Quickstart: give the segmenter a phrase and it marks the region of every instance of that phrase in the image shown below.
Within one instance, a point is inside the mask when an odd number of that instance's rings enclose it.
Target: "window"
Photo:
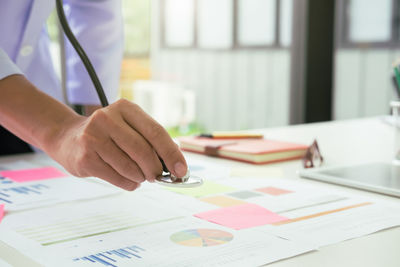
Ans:
[[[252,48],[283,48],[291,45],[292,26],[293,0],[163,0],[161,6],[162,22],[162,47],[167,48],[187,48],[210,49],[229,49]]]
[[[197,0],[197,11],[198,17],[197,22],[198,32],[197,30],[198,46],[201,48],[220,49],[227,48],[232,48],[233,44],[233,0]]]
[[[398,8],[400,7],[400,0],[340,0],[338,7],[338,25],[339,29],[338,44],[339,47],[355,47],[380,47],[384,48],[393,47],[400,47],[400,42],[399,36],[400,30],[400,25],[399,21],[400,11]]]
[[[276,38],[276,16],[277,18],[276,0],[238,0],[238,42],[240,46],[251,46],[274,45]]]
[[[165,20],[165,42],[167,46],[177,47],[181,47],[194,46],[194,0],[164,0],[165,2],[164,16]]]
[[[349,32],[348,37],[351,42],[386,42],[391,40],[391,16],[392,0],[351,0],[348,13],[349,15]]]
[[[291,45],[292,37],[292,28],[293,6],[293,0],[281,0],[280,15],[280,41],[281,45],[285,46],[289,46]]]

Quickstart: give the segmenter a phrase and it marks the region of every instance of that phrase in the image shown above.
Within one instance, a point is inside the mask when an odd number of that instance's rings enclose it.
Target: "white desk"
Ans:
[[[393,153],[393,128],[376,118],[367,119],[302,125],[262,130],[267,138],[310,143],[317,138],[323,155],[325,159],[325,165],[372,162],[377,161],[391,161]],[[318,266],[374,266],[396,267],[400,266],[400,226],[371,235],[325,247],[316,252],[313,252],[271,264],[271,266],[305,266],[309,267]],[[0,243],[0,256],[14,266],[39,266],[18,252],[4,244]],[[301,161],[293,161],[276,164],[272,166],[282,168],[286,179],[299,179],[295,171],[301,168]],[[205,157],[198,155],[193,157],[212,162],[216,162],[229,166],[250,166],[247,164],[225,160]],[[400,199],[375,194],[356,190],[359,193],[391,200],[400,204]],[[308,183],[317,183],[329,187],[336,187],[335,185],[325,184],[304,179]],[[2,158],[0,162],[10,160],[13,158]],[[33,159],[41,157],[36,155],[28,158]],[[354,189],[345,189],[351,191]]]

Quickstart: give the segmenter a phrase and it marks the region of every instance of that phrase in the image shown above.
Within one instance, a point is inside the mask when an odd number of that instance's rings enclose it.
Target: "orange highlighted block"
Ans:
[[[256,191],[271,195],[276,196],[292,193],[294,192],[292,191],[291,191],[274,187],[265,187],[267,188],[262,188],[256,189]]]
[[[202,198],[201,201],[205,202],[221,207],[226,207],[235,206],[239,205],[246,204],[246,202],[232,198],[224,196],[216,196],[214,197],[210,197]]]

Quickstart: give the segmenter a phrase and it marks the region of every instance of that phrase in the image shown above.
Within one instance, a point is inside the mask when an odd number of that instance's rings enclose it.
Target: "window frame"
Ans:
[[[239,16],[238,12],[239,0],[233,0],[233,6],[232,23],[233,27],[232,36],[232,46],[228,48],[209,48],[199,47],[198,40],[198,0],[194,0],[194,13],[193,20],[194,18],[193,41],[193,45],[189,46],[171,46],[167,44],[166,39],[166,26],[165,19],[166,21],[165,11],[166,5],[164,0],[160,0],[160,8],[159,12],[160,16],[160,45],[161,49],[172,50],[182,49],[185,50],[191,49],[211,51],[220,51],[243,50],[250,50],[273,49],[291,49],[291,45],[287,46],[282,44],[281,39],[281,24],[280,26],[281,18],[281,0],[276,0],[276,6],[275,27],[275,40],[273,44],[267,45],[246,45],[240,44],[239,39],[238,33],[239,23]],[[294,5],[292,5],[292,12],[294,12]]]
[[[377,42],[354,42],[350,40],[349,36],[350,22],[349,17],[349,13],[350,0],[338,0],[337,2],[336,9],[337,13],[336,18],[336,35],[337,40],[336,44],[338,49],[364,49],[377,48],[396,49],[400,48],[400,12],[396,10],[400,9],[400,0],[392,0],[391,29],[391,37],[389,41]]]

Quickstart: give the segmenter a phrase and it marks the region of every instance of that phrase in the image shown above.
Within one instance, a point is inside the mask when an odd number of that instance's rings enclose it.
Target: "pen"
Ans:
[[[393,87],[398,98],[400,99],[400,88],[396,76],[393,76],[392,79],[393,83]]]
[[[400,70],[399,72],[400,59],[399,59],[394,62],[393,63],[392,65],[394,73],[394,77],[393,79],[395,83],[395,87],[394,88],[396,92],[398,98],[400,98]]]
[[[261,139],[263,138],[263,134],[258,133],[238,132],[214,132],[210,133],[204,133],[199,135],[199,137],[215,139]]]

